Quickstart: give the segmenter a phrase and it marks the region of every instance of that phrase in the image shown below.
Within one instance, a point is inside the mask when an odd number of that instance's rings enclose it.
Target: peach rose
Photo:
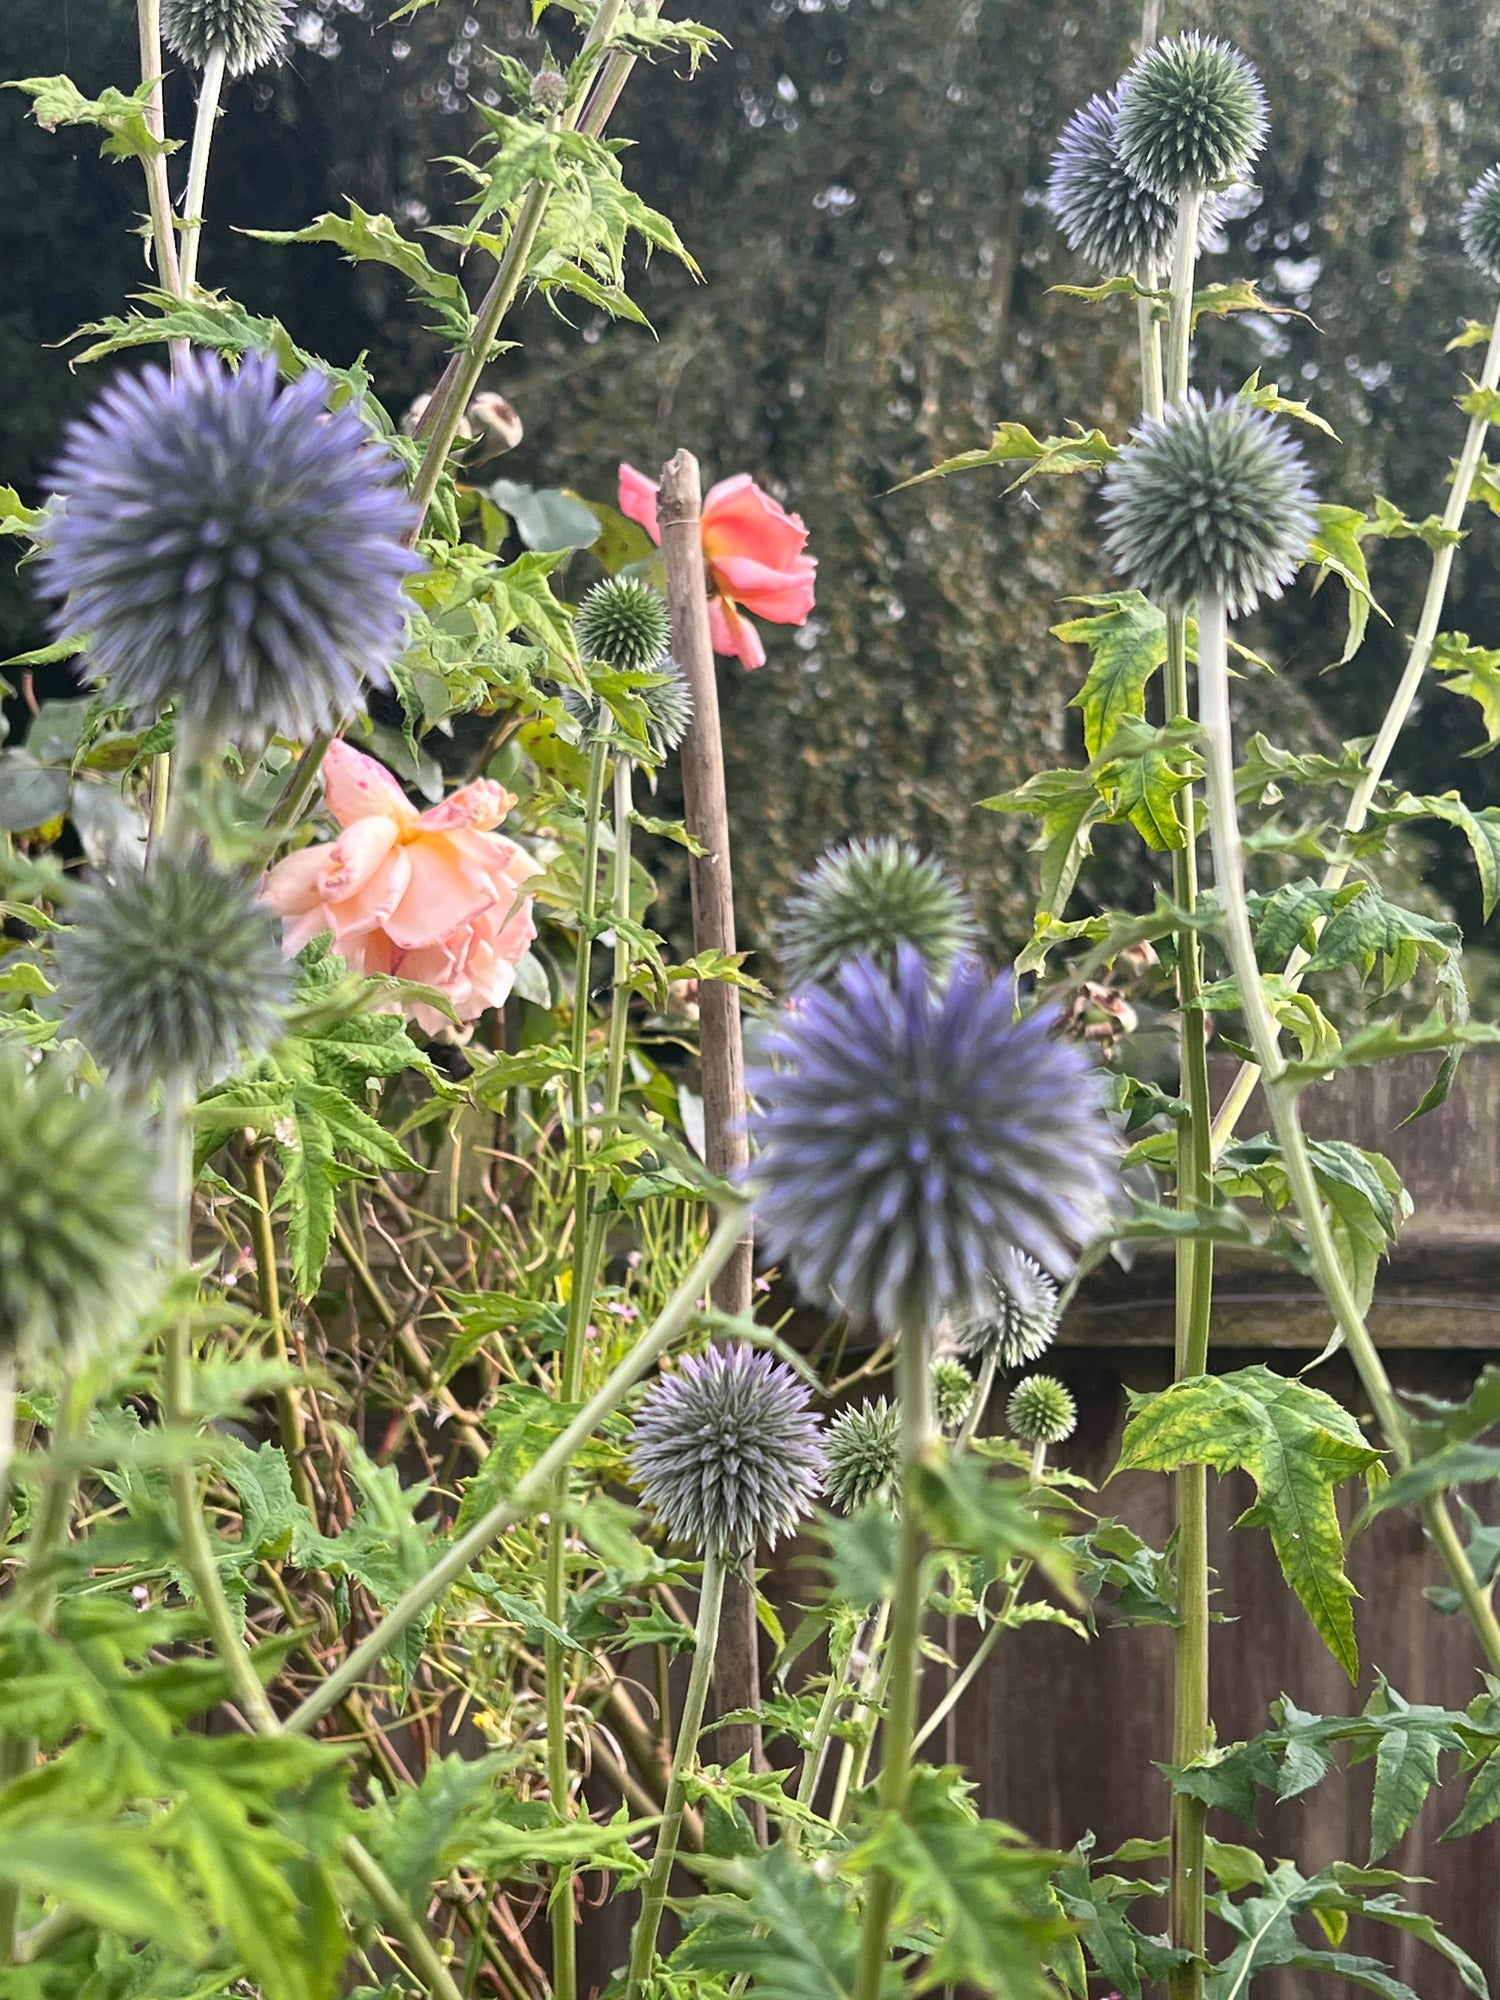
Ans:
[[[316,935],[332,930],[341,956],[357,971],[392,974],[440,989],[464,1023],[506,1000],[514,984],[514,969],[535,936],[532,901],[522,886],[540,867],[513,842],[494,831],[516,800],[490,780],[476,780],[420,814],[389,772],[376,761],[336,739],[323,762],[327,804],[343,830],[336,840],[300,849],[271,868],[263,880],[259,899],[283,918],[283,950],[291,957]],[[431,1034],[450,1024],[431,1006],[413,1004],[408,1011]]]
[[[805,553],[807,529],[799,516],[787,512],[745,473],[715,484],[704,500],[701,523],[702,544],[709,575],[711,636],[715,652],[738,657],[748,670],[763,666],[766,656],[757,630],[742,614],[741,607],[772,622],[800,625],[809,617],[814,603],[816,559]],[[642,526],[659,545],[658,484],[628,464],[619,466],[619,510]]]

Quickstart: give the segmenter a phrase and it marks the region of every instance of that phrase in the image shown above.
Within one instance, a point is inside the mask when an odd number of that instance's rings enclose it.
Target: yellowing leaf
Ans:
[[[1052,635],[1065,643],[1087,646],[1094,655],[1083,687],[1068,705],[1082,710],[1086,751],[1092,760],[1109,742],[1120,717],[1144,718],[1146,686],[1166,658],[1166,617],[1141,592],[1133,590],[1074,598],[1068,601],[1091,608],[1095,615],[1074,618],[1052,627]]]

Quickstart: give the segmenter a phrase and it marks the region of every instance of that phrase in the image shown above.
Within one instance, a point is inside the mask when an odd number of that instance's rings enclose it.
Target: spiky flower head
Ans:
[[[79,892],[57,946],[58,988],[70,1032],[121,1082],[137,1091],[168,1075],[184,1075],[199,1084],[216,1079],[246,1058],[261,1055],[278,1032],[292,984],[268,912],[254,901],[249,887],[198,859],[162,862],[148,874],[95,883]]]
[[[54,632],[92,634],[88,670],[139,716],[154,719],[170,700],[193,754],[229,739],[253,747],[277,732],[300,740],[333,726],[357,706],[366,680],[383,685],[406,631],[402,581],[416,564],[400,541],[414,519],[393,459],[350,405],[329,412],[323,380],[312,369],[278,394],[274,361],[255,355],[233,374],[213,355],[187,357],[175,381],[154,366],[107,389],[89,416],[70,426],[53,485],[64,506],[49,527],[39,574],[45,594],[66,600],[53,618]]]
[[[1071,1435],[1076,1425],[1076,1405],[1069,1390],[1055,1378],[1047,1375],[1035,1375],[1023,1379],[1013,1389],[1007,1405],[1007,1419],[1012,1432],[1025,1443],[1050,1446],[1061,1443]]]
[[[565,109],[568,95],[567,79],[560,71],[549,66],[536,72],[531,79],[529,90],[529,101],[532,108],[550,114]]]
[[[984,1313],[959,1329],[958,1339],[965,1352],[987,1358],[993,1354],[997,1367],[1008,1372],[1038,1358],[1055,1339],[1060,1313],[1057,1285],[1035,1260],[1007,1245],[998,1258],[990,1298]]]
[[[841,1411],[829,1424],[826,1436],[825,1490],[830,1501],[843,1513],[855,1513],[872,1498],[889,1495],[899,1473],[899,1408],[882,1396]]]
[[[916,949],[933,980],[946,980],[958,958],[971,949],[978,932],[971,905],[947,867],[910,844],[888,837],[845,843],[827,853],[801,879],[786,907],[779,950],[791,986],[831,983],[847,962],[866,955],[888,972],[894,968],[899,947],[905,944]]]
[[[656,677],[653,683],[635,686],[631,691],[646,711],[646,737],[653,751],[659,758],[679,746],[692,720],[692,699],[688,684],[677,662],[669,656],[658,661],[649,671]],[[614,730],[616,726],[607,705],[600,699],[591,699],[569,684],[562,689],[564,709],[586,730]]]
[[[1096,96],[1074,113],[1064,128],[1053,155],[1047,191],[1049,203],[1067,245],[1106,276],[1132,275],[1142,269],[1157,273],[1169,262],[1176,225],[1176,200],[1146,189],[1123,165],[1118,146],[1119,89]]]
[[[277,54],[285,40],[292,19],[292,0],[161,0],[161,31],[171,52],[202,69],[215,49],[223,49],[230,75],[243,75],[261,67]]]
[[[668,652],[671,634],[667,608],[658,590],[636,578],[610,577],[592,587],[582,600],[575,622],[580,653],[587,660],[597,660],[622,672],[654,670]]]
[[[760,1107],[749,1123],[759,1154],[750,1169],[760,1236],[768,1255],[787,1266],[806,1296],[889,1333],[934,1327],[945,1312],[963,1323],[985,1309],[1002,1246],[1014,1242],[1061,1273],[1106,1225],[1116,1184],[1115,1149],[1094,1064],[1079,1045],[1056,1039],[1051,1009],[1017,1017],[1013,979],[990,980],[972,960],[961,960],[945,989],[930,982],[918,950],[903,943],[892,978],[866,957],[844,968],[835,988],[805,988],[764,1043],[776,1066],[759,1069],[750,1082]]]
[[[935,1363],[930,1374],[934,1413],[941,1428],[947,1430],[958,1429],[968,1415],[973,1402],[976,1387],[974,1379],[960,1361],[950,1357]]]
[[[1175,196],[1185,188],[1199,192],[1220,188],[1247,177],[1267,138],[1268,116],[1264,91],[1254,67],[1229,42],[1191,30],[1143,51],[1119,86],[1118,144],[1125,170],[1161,197]]]
[[[117,1332],[150,1297],[149,1263],[158,1239],[153,1160],[145,1136],[109,1091],[76,1092],[66,1063],[55,1057],[34,1066],[19,1048],[0,1049],[0,1359],[80,1348]]]
[[[1494,284],[1500,284],[1500,163],[1488,169],[1468,194],[1460,214],[1460,234],[1465,253],[1480,272]]]
[[[807,1513],[821,1484],[825,1464],[821,1421],[809,1410],[810,1390],[789,1367],[760,1350],[742,1346],[687,1358],[646,1393],[634,1422],[631,1467],[635,1480],[672,1539],[725,1558],[740,1556],[763,1542],[771,1547]]]
[[[1194,391],[1160,418],[1145,420],[1106,477],[1103,521],[1116,568],[1163,606],[1182,610],[1201,597],[1221,597],[1231,618],[1252,611],[1263,598],[1279,597],[1305,557],[1315,526],[1314,495],[1305,458],[1283,424],[1241,397],[1218,394],[1211,403]]]

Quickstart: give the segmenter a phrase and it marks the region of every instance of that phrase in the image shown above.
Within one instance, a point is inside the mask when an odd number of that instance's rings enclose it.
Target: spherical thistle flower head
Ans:
[[[1486,171],[1467,196],[1460,215],[1460,234],[1464,251],[1478,270],[1494,284],[1500,284],[1500,163]]]
[[[161,862],[150,874],[91,884],[73,899],[71,926],[60,935],[57,946],[58,989],[68,1029],[117,1080],[137,1091],[168,1075],[189,1075],[196,1084],[214,1080],[247,1058],[260,1055],[276,1037],[292,985],[269,913],[254,901],[249,887],[195,859]]]
[[[649,744],[659,758],[680,745],[693,718],[692,695],[678,663],[669,656],[658,660],[649,671],[658,677],[653,684],[637,686],[632,692],[646,710],[646,733]],[[605,702],[590,698],[569,684],[561,690],[564,709],[587,731],[615,731],[615,722]]]
[[[686,1358],[677,1370],[660,1378],[643,1399],[634,1423],[631,1468],[637,1485],[672,1539],[724,1558],[738,1557],[763,1543],[773,1547],[809,1510],[822,1482],[825,1461],[820,1420],[809,1410],[810,1390],[789,1367],[763,1352],[743,1345]]]
[[[142,1131],[107,1089],[78,1094],[66,1063],[54,1057],[34,1066],[19,1048],[0,1049],[0,1359],[84,1348],[118,1331],[150,1299],[150,1261],[158,1239],[154,1160]]]
[[[1009,1247],[1001,1252],[993,1278],[992,1295],[985,1313],[959,1330],[958,1339],[965,1352],[987,1359],[993,1354],[997,1367],[1008,1372],[1036,1359],[1053,1343],[1059,1322],[1059,1297],[1056,1284],[1035,1260]]]
[[[1176,191],[1166,198],[1145,187],[1123,165],[1118,144],[1119,89],[1093,98],[1072,116],[1063,130],[1052,159],[1047,198],[1067,246],[1106,276],[1132,275],[1140,269],[1157,272],[1169,263],[1176,226]]]
[[[1053,1376],[1035,1375],[1024,1379],[1013,1389],[1007,1405],[1007,1420],[1014,1435],[1027,1444],[1051,1446],[1063,1442],[1072,1434],[1076,1424],[1076,1405],[1069,1390]]]
[[[899,1473],[899,1408],[883,1396],[842,1411],[831,1421],[826,1436],[825,1490],[831,1503],[844,1513],[855,1513],[873,1498],[890,1495]]]
[[[263,66],[279,52],[289,30],[293,11],[292,0],[161,0],[161,31],[171,52],[202,69],[215,48],[223,49],[229,74],[241,76]]]
[[[1107,475],[1104,488],[1106,541],[1118,569],[1163,606],[1179,610],[1206,596],[1222,597],[1230,618],[1252,611],[1262,599],[1278,597],[1305,557],[1315,525],[1315,499],[1305,459],[1283,424],[1239,397],[1216,396],[1210,403],[1191,390],[1182,403],[1143,423]]]
[[[935,1363],[930,1374],[934,1413],[941,1428],[945,1430],[957,1429],[964,1422],[972,1405],[976,1387],[974,1379],[959,1360],[947,1358]]]
[[[278,394],[274,361],[256,355],[233,374],[214,356],[188,356],[175,382],[157,367],[110,387],[88,417],[70,426],[53,485],[64,506],[50,524],[39,572],[44,594],[65,600],[51,623],[56,634],[90,633],[89,672],[140,717],[155,718],[170,700],[191,755],[229,740],[255,748],[276,733],[302,740],[333,727],[358,706],[366,680],[383,685],[406,632],[403,581],[416,562],[400,541],[414,519],[393,459],[351,406],[329,412],[322,378],[311,370]]]
[[[843,966],[858,956],[868,956],[889,973],[903,944],[915,948],[934,980],[945,980],[960,956],[971,950],[978,933],[971,905],[951,873],[941,862],[892,837],[845,843],[825,854],[801,879],[787,905],[781,929],[780,954],[792,987],[833,982]]]
[[[844,968],[835,988],[806,988],[764,1042],[775,1066],[757,1070],[750,1085],[760,1107],[749,1122],[758,1153],[749,1170],[760,1238],[766,1253],[790,1271],[806,1297],[889,1334],[934,1327],[945,1312],[962,1324],[987,1306],[1001,1248],[1014,1243],[1060,1273],[1072,1268],[1076,1250],[1104,1231],[1117,1185],[1114,1142],[1104,1111],[1098,1073],[1082,1046],[1056,1038],[1050,1009],[1016,1017],[1012,978],[989,979],[972,960],[961,960],[945,989],[930,983],[919,952],[903,943],[892,978],[866,957]]]
[[[671,636],[667,607],[660,593],[649,584],[634,578],[611,577],[593,586],[583,598],[575,622],[578,644],[584,660],[596,660],[621,671],[649,671],[657,667],[669,650]]]
[[[1207,192],[1247,177],[1268,136],[1268,114],[1264,91],[1253,65],[1229,43],[1193,30],[1143,51],[1121,81],[1118,126],[1119,153],[1127,171],[1159,196],[1175,196],[1183,189]]]
[[[568,86],[566,77],[558,70],[549,66],[532,74],[529,90],[529,101],[532,108],[547,114],[559,112],[567,106]]]

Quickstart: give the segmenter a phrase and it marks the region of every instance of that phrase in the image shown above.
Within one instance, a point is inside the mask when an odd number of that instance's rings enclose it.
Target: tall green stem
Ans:
[[[900,1814],[907,1803],[920,1687],[920,1639],[925,1600],[925,1552],[916,1485],[917,1470],[935,1434],[930,1391],[930,1336],[924,1326],[904,1329],[897,1350],[902,1486],[901,1522],[892,1599],[889,1676],[879,1795],[882,1811]],[[867,1891],[856,1975],[855,2000],[879,2000],[896,1892],[895,1880],[880,1868],[873,1873]]]
[[[632,964],[629,944],[621,927],[630,919],[630,885],[632,852],[633,764],[622,751],[616,755],[614,770],[614,850],[612,880],[611,915],[615,928],[612,1003],[604,1107],[607,1130],[612,1130],[618,1121],[622,1097],[629,1019],[629,982]]]
[[[1160,419],[1164,405],[1163,359],[1160,321],[1157,315],[1155,298],[1137,299],[1138,337],[1141,375],[1142,411],[1147,418]],[[1145,291],[1156,292],[1159,275],[1154,267],[1143,263],[1137,273],[1137,282]]]
[[[1228,953],[1250,1039],[1263,1079],[1284,1168],[1309,1246],[1318,1283],[1332,1311],[1387,1442],[1403,1464],[1410,1461],[1410,1444],[1400,1405],[1345,1274],[1328,1223],[1299,1116],[1296,1087],[1289,1082],[1279,1055],[1278,1030],[1261,982],[1245,890],[1243,851],[1237,813],[1227,659],[1227,625],[1223,600],[1205,599],[1200,606],[1199,677],[1202,722],[1206,738],[1209,811],[1217,890],[1223,913]],[[1479,1585],[1441,1495],[1423,1505],[1423,1519],[1463,1599],[1492,1669],[1500,1672],[1500,1627],[1487,1591]]]
[[[1346,881],[1352,865],[1355,838],[1362,830],[1396,744],[1423,683],[1440,622],[1456,546],[1450,539],[1435,548],[1422,608],[1402,674],[1361,777],[1354,790],[1345,815],[1339,848],[1325,870],[1322,887],[1337,890]],[[1458,534],[1488,429],[1488,419],[1477,415],[1470,420],[1442,518],[1442,527],[1449,536]],[[1261,1076],[1258,1064],[1243,1063],[1215,1118],[1213,1137],[1215,1155],[1229,1142]],[[1496,314],[1479,384],[1481,390],[1493,390],[1500,382],[1500,315]],[[1299,945],[1289,957],[1283,973],[1296,990],[1310,954]]]
[[[1208,1576],[1206,1471],[1202,1466],[1184,1466],[1174,1476],[1177,1529],[1177,1622],[1174,1638],[1174,1760],[1180,1764],[1195,1762],[1209,1744]],[[1185,924],[1177,934],[1177,996],[1180,1030],[1180,1095],[1189,1109],[1177,1132],[1176,1202],[1180,1210],[1191,1214],[1207,1201],[1212,1168],[1206,1024],[1201,1002],[1202,956],[1197,930]],[[1172,2000],[1202,2000],[1205,1935],[1206,1810],[1199,1801],[1177,1795],[1172,1806],[1170,1925],[1173,1944],[1194,1956],[1168,1978]],[[1201,192],[1185,187],[1179,191],[1168,337],[1166,400],[1175,406],[1187,396]],[[1178,1380],[1206,1371],[1212,1299],[1212,1245],[1183,1238],[1175,1249],[1175,1373]],[[1196,804],[1191,785],[1178,796],[1177,817],[1182,843],[1173,853],[1173,893],[1180,909],[1194,914],[1198,899]],[[1171,612],[1167,619],[1166,706],[1169,722],[1190,721],[1185,613]]]
[[[460,1990],[436,1951],[426,1929],[384,1871],[354,1835],[346,1835],[342,1847],[344,1861],[379,1910],[393,1934],[399,1938],[409,1954],[413,1970],[424,1981],[432,2000],[463,2000]]]
[[[559,1473],[621,1403],[630,1390],[691,1323],[708,1288],[733,1251],[745,1224],[743,1204],[727,1201],[708,1244],[642,1339],[622,1358],[603,1385],[552,1442],[508,1495],[496,1501],[472,1527],[454,1540],[428,1572],[411,1586],[359,1645],[352,1649],[337,1669],[306,1698],[284,1725],[289,1731],[304,1732],[360,1682],[411,1623],[450,1589],[492,1542],[538,1506],[546,1504]]]
[[[184,295],[190,295],[195,285],[203,231],[208,168],[226,69],[226,50],[221,44],[210,49],[201,75],[195,125],[182,218],[181,287]]]
[[[868,1638],[865,1663],[859,1677],[857,1703],[850,1717],[851,1731],[868,1731],[862,1746],[853,1734],[844,1744],[829,1810],[829,1823],[837,1829],[842,1825],[850,1795],[863,1784],[874,1714],[883,1677],[886,1641],[890,1622],[891,1600],[886,1596],[879,1603]]]
[[[652,1970],[660,1921],[677,1852],[686,1798],[684,1778],[695,1757],[713,1672],[725,1579],[725,1556],[711,1549],[704,1557],[691,1672],[679,1726],[667,1796],[633,1942],[628,1978],[627,2000],[638,2000]]]
[[[143,159],[157,275],[163,289],[180,297],[182,289],[167,172],[165,150]],[[138,45],[142,82],[153,86],[146,106],[146,122],[154,140],[164,141],[165,129],[162,83],[163,65],[160,16],[162,0],[137,0]]]

